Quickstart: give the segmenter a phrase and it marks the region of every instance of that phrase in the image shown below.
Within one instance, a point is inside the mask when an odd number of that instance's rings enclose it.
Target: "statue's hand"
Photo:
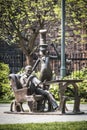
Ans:
[[[41,88],[45,87],[43,86],[45,85],[41,82],[38,86]]]
[[[44,89],[44,85],[45,87],[46,80],[43,81],[45,82],[40,82],[39,85],[39,87]]]
[[[44,80],[43,83],[44,86],[46,84],[46,80]]]
[[[54,44],[53,43],[49,44],[53,47],[54,47]]]

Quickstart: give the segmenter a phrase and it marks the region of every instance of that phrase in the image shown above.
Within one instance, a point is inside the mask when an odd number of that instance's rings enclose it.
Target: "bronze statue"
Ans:
[[[40,47],[39,45],[40,53],[39,51],[40,55],[40,56],[37,60],[34,66],[33,67],[33,72],[35,70],[39,63],[40,63],[41,67],[40,68],[40,79],[42,82],[46,80],[46,81],[50,81],[52,78],[52,70],[50,64],[50,59],[59,59],[60,57],[57,51],[55,46],[53,45],[55,44],[51,44],[52,47],[54,47],[54,49],[56,52],[56,56],[54,56],[50,55],[48,49],[48,45],[46,43],[46,30],[40,30]]]
[[[36,76],[32,74],[32,67],[29,65],[25,67],[25,75],[20,78],[20,83],[21,81],[22,86],[28,87],[30,92],[30,94],[42,95],[47,101],[48,99],[48,101],[52,107],[53,110],[55,110],[59,107],[58,106],[55,99],[54,98],[51,93],[47,90],[43,90],[43,84]],[[43,101],[37,103],[39,104],[37,104],[40,108],[40,103],[43,103],[41,102]],[[44,112],[44,109],[43,110]]]
[[[16,78],[17,79],[15,80],[19,82],[16,82],[15,83],[19,85],[15,85],[15,84],[12,86],[16,87],[20,87],[15,89],[18,89],[25,88],[29,87],[29,92],[28,94],[30,95],[36,93],[34,94],[39,94],[44,96],[48,101],[48,104],[50,104],[48,110],[56,110],[54,109],[58,108],[58,106],[55,100],[52,95],[46,88],[47,87],[43,88],[41,88],[40,83],[40,82],[49,81],[52,79],[52,70],[50,64],[50,59],[58,59],[59,54],[58,53],[54,45],[55,44],[51,44],[54,48],[57,54],[57,56],[53,56],[49,54],[48,49],[48,45],[46,43],[46,30],[40,30],[40,56],[37,60],[32,70],[31,66],[26,66],[25,69],[25,74],[24,72],[20,79],[20,82],[19,81],[19,77],[17,78],[14,74],[13,76],[12,74],[10,79],[12,79]],[[35,70],[39,63],[41,63],[40,74],[40,80],[36,79],[38,78],[36,77],[31,74],[33,70],[34,71]],[[37,103],[40,104],[37,106],[40,106],[41,105],[43,101]],[[29,85],[32,83],[33,81],[33,85]],[[43,83],[43,87],[46,86]],[[18,84],[19,83],[22,82],[20,83],[22,84]],[[44,89],[46,90],[43,90]]]

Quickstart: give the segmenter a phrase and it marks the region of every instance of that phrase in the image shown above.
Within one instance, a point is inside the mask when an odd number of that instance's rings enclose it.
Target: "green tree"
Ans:
[[[6,100],[10,98],[11,98],[12,93],[9,83],[8,76],[10,71],[8,65],[0,62],[0,96],[1,100],[2,98]]]
[[[87,1],[85,0],[66,0],[66,25],[71,29],[69,30],[73,32],[72,37],[73,35],[73,39],[75,35],[75,41],[79,42],[80,43],[86,43],[87,41]]]
[[[58,19],[59,14],[58,10],[61,9],[58,7],[57,0],[31,0],[1,0],[0,3],[1,8],[0,12],[1,16],[0,22],[1,26],[0,31],[1,35],[1,39],[2,39],[9,43],[9,44],[14,43],[18,44],[26,56],[27,62],[27,64],[32,64],[32,54],[36,48],[35,41],[39,33],[39,30],[44,28],[46,25],[47,31],[51,25],[52,27],[52,23],[54,23],[54,21]]]

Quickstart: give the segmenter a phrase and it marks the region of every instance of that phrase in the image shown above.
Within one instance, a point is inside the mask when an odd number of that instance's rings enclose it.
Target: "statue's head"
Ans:
[[[41,44],[39,47],[40,51],[40,55],[45,55],[47,50],[48,45],[46,44]]]
[[[46,44],[40,44],[39,48],[40,46],[40,51],[48,50],[47,49],[48,45]]]
[[[25,68],[25,73],[28,75],[30,75],[32,71],[32,66],[31,65],[27,65]]]

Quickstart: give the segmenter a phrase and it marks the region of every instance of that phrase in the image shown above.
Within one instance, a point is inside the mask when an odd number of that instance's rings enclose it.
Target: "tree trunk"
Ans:
[[[33,65],[33,59],[30,55],[26,55],[26,61],[25,65]]]

